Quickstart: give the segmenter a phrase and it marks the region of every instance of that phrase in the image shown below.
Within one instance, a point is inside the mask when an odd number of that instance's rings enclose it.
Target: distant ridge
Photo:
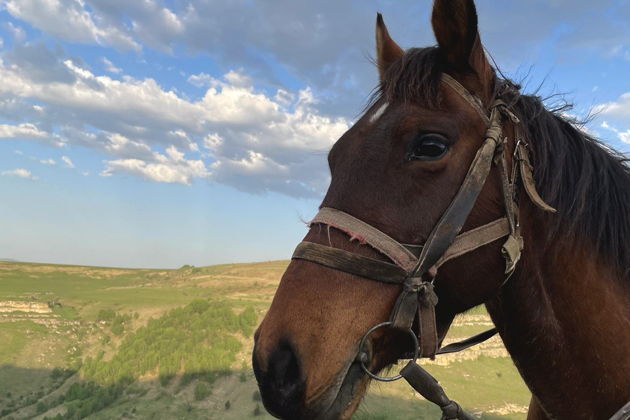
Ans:
[[[10,258],[0,258],[0,262],[19,262],[19,260]]]

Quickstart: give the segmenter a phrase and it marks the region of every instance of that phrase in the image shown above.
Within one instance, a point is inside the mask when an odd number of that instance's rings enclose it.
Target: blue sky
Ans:
[[[233,0],[0,0],[0,258],[45,262],[142,267],[172,267],[288,258],[305,231],[304,224],[315,212],[329,181],[325,157],[330,146],[355,120],[377,80],[372,64],[375,13],[382,12],[393,37],[404,48],[434,44],[429,22],[431,2],[427,0],[265,1]],[[482,40],[506,75],[524,81],[525,92],[539,91],[542,96],[560,93],[576,105],[572,114],[580,118],[597,113],[586,129],[620,151],[630,152],[630,0],[585,1],[577,0],[490,1],[477,1]]]

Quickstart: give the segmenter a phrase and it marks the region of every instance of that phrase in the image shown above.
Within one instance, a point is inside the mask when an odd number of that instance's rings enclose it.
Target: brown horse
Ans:
[[[445,263],[435,278],[437,335],[441,343],[455,315],[484,303],[507,349],[533,396],[528,419],[607,419],[630,400],[630,170],[625,159],[579,129],[556,110],[547,110],[538,97],[521,95],[512,82],[499,78],[487,59],[478,32],[476,11],[473,0],[435,0],[432,22],[438,46],[404,51],[391,39],[379,14],[376,33],[380,89],[367,113],[334,145],[328,157],[332,181],[321,206],[345,211],[402,243],[423,245],[457,193],[488,128],[470,104],[441,81],[443,73],[452,76],[488,110],[497,97],[507,104],[520,119],[532,158],[535,185],[545,201],[557,209],[555,214],[541,211],[524,192],[517,197],[524,245],[521,261],[507,283],[500,240]],[[301,259],[294,259],[286,270],[269,311],[258,330],[252,362],[267,411],[282,419],[349,419],[358,406],[370,380],[356,361],[359,341],[373,325],[387,321],[401,291],[401,286],[381,283]],[[463,233],[503,216],[505,211],[499,168],[494,165],[462,229]],[[340,230],[314,222],[304,240],[385,261],[385,255]],[[374,373],[396,362],[408,348],[404,334],[387,328],[368,337],[372,354],[369,367]],[[515,125],[508,121],[504,127],[510,158],[514,149]]]

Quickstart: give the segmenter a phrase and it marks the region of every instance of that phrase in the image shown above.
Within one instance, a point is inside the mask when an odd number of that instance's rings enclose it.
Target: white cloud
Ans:
[[[0,175],[4,176],[17,177],[34,181],[38,179],[36,176],[32,175],[32,173],[28,170],[21,168],[16,168],[18,169],[9,170],[1,172],[0,171]]]
[[[630,144],[630,129],[623,131],[611,125],[606,121],[604,121],[601,125],[601,127],[616,134],[621,142],[625,143]]]
[[[203,73],[199,73],[201,74],[190,75],[187,80],[188,82],[189,83],[197,87],[210,87],[215,79],[211,76],[209,74]]]
[[[101,60],[106,70],[107,71],[114,74],[118,74],[122,73],[122,69],[118,67],[117,67],[109,60],[105,57],[101,57],[103,58]]]
[[[47,158],[49,159],[39,159],[39,162],[44,165],[48,165],[51,166],[56,165],[57,162],[53,159],[51,158]]]
[[[323,116],[314,107],[318,100],[309,88],[293,93],[283,90],[268,94],[255,90],[250,78],[241,71],[230,71],[221,78],[198,76],[208,84],[205,94],[199,100],[190,100],[174,91],[165,89],[151,78],[140,80],[124,75],[119,80],[103,75],[98,75],[59,54],[60,65],[71,77],[44,78],[31,76],[21,68],[29,66],[27,58],[35,59],[33,53],[21,56],[20,64],[0,62],[0,98],[11,98],[11,107],[7,106],[15,118],[46,122],[47,133],[31,123],[0,126],[0,133],[21,131],[30,138],[87,147],[114,158],[107,160],[103,175],[126,173],[156,181],[189,184],[195,179],[209,179],[249,191],[275,190],[295,195],[312,196],[320,194],[327,181],[327,171],[323,155],[350,124],[346,119]],[[188,158],[178,158],[174,151],[187,154]]]
[[[65,163],[66,167],[71,168],[71,169],[76,167],[75,166],[71,159],[67,156],[62,156],[61,160]]]
[[[35,139],[44,139],[49,137],[49,133],[39,130],[34,124],[30,123],[22,123],[18,125],[0,124],[0,138],[12,138]]]
[[[5,4],[6,10],[14,17],[28,22],[37,28],[47,33],[68,41],[84,43],[94,43],[104,45],[110,45],[123,50],[140,50],[140,45],[120,26],[114,25],[102,20],[95,21],[93,17],[85,8],[84,0],[8,0]]]
[[[594,107],[594,112],[599,113],[603,115],[608,115],[620,118],[627,118],[630,122],[630,92],[626,92],[619,97],[616,101],[612,101],[607,103],[601,104]]]
[[[630,129],[625,130],[616,128],[620,126],[625,127],[630,127],[630,92],[626,92],[620,96],[617,100],[598,105],[594,108],[594,112],[614,120],[614,124],[607,121],[604,121],[601,126],[606,129],[616,134],[619,140],[624,143],[630,144]]]
[[[214,151],[218,150],[223,144],[225,140],[217,133],[213,133],[204,137],[203,142],[204,147],[209,150]]]
[[[104,176],[110,176],[115,173],[129,174],[137,176],[153,181],[169,183],[178,183],[187,185],[191,185],[194,178],[208,178],[210,174],[202,160],[189,160],[185,159],[184,154],[180,152],[173,146],[166,149],[166,155],[155,153],[153,162],[148,162],[138,159],[121,159],[106,162],[107,168],[100,174]]]

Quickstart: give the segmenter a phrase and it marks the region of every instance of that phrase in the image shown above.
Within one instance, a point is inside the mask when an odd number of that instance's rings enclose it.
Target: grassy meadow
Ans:
[[[186,266],[176,270],[153,270],[0,262],[0,419],[226,419],[271,418],[262,407],[250,364],[253,331],[266,312],[287,262],[275,262],[198,267]],[[427,369],[437,376],[451,397],[482,419],[524,419],[529,394],[499,341],[495,339],[478,348],[427,363]],[[419,397],[404,383],[373,385],[355,418],[361,420],[439,418],[438,411]],[[483,310],[476,310],[458,318],[449,336],[452,341],[480,331],[491,323]]]

